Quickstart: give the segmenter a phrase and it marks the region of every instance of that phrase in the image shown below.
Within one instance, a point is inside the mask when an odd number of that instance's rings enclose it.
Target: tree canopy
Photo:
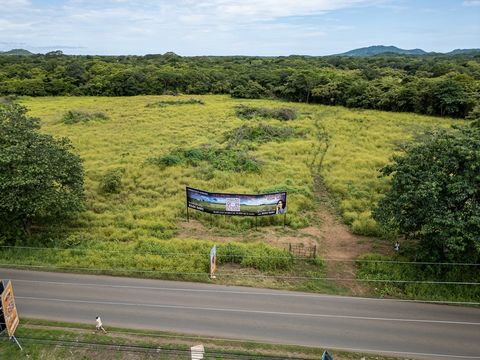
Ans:
[[[192,94],[230,94],[234,97],[245,98],[278,98],[293,101],[318,103],[342,106],[465,118],[480,101],[480,57],[479,53],[452,55],[430,55],[414,56],[389,54],[370,57],[347,57],[337,56],[317,57],[309,56],[263,57],[229,56],[182,57],[172,53],[161,55],[131,56],[74,56],[57,53],[26,56],[0,55],[0,95],[54,96],[59,95],[120,96],[187,93]]]
[[[480,262],[480,129],[475,127],[457,127],[450,130],[437,130],[428,134],[420,141],[407,146],[405,154],[393,156],[393,163],[383,168],[381,173],[385,176],[392,176],[392,188],[381,201],[373,213],[376,220],[389,229],[405,236],[419,241],[418,256],[426,260],[441,261]]]
[[[43,134],[38,131],[40,127],[39,120],[26,115],[26,108],[15,104],[0,105],[0,241],[13,241],[22,234],[29,233],[33,224],[42,224],[42,220],[51,219],[63,219],[74,212],[82,209],[84,200],[83,185],[83,169],[81,161],[78,155],[72,153],[72,146],[67,138],[56,139],[49,135]]]

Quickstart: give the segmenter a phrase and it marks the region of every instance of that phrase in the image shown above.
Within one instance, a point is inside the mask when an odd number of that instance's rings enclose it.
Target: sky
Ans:
[[[183,56],[208,55],[254,55],[261,56],[314,55],[329,55],[371,45],[392,45],[405,49],[421,48],[426,51],[446,52],[459,48],[480,48],[480,0],[0,0],[0,52],[19,47],[39,54],[61,49],[65,54],[132,55],[161,54],[171,51]]]

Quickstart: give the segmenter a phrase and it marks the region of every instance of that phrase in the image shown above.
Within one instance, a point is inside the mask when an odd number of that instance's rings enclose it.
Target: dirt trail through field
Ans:
[[[349,228],[335,217],[329,210],[323,208],[317,212],[322,222],[320,230],[321,234],[320,251],[320,255],[326,262],[327,276],[336,279],[354,279],[356,276],[356,268],[354,260],[360,255],[372,251],[376,240],[352,234]],[[348,289],[352,295],[365,295],[368,290],[365,285],[356,281],[352,281],[336,280],[337,284]]]

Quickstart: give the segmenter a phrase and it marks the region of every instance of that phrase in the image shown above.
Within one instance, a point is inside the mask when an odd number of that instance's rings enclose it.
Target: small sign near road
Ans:
[[[19,320],[14,298],[13,289],[11,281],[8,281],[7,285],[5,286],[3,291],[1,295],[1,301],[3,317],[7,332],[9,337],[13,337],[16,329],[19,323]]]

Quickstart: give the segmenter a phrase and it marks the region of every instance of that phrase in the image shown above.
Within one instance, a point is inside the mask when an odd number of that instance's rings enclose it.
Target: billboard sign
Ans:
[[[241,194],[219,193],[213,193],[188,187],[186,188],[187,202],[187,207],[209,213],[223,215],[250,216],[257,216],[281,214],[285,214],[287,210],[287,192],[282,192],[263,194]]]
[[[16,329],[19,323],[19,320],[14,298],[12,284],[9,280],[1,296],[1,301],[4,321],[7,331],[9,337],[13,337]]]

